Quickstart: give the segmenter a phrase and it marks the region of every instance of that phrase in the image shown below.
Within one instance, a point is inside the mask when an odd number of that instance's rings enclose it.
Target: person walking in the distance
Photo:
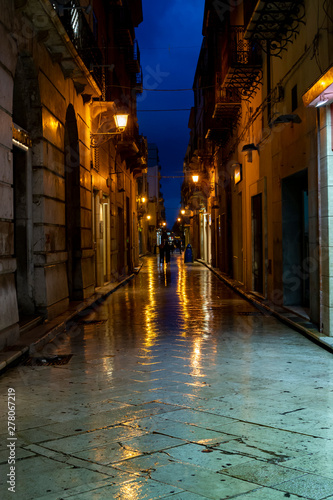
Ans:
[[[165,248],[165,244],[164,240],[162,240],[159,246],[160,262],[160,264],[164,264],[164,256]]]
[[[170,258],[171,246],[169,241],[166,241],[165,246],[165,252],[166,264],[168,265],[170,262]]]

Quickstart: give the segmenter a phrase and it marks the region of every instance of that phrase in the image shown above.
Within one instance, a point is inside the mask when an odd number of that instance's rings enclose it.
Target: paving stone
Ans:
[[[68,454],[79,451],[95,448],[98,446],[103,446],[107,443],[111,443],[117,441],[125,441],[132,437],[144,434],[142,431],[128,427],[120,426],[117,426],[106,429],[102,429],[94,431],[82,433],[78,430],[77,435],[44,442],[42,447],[57,451],[61,451]]]
[[[73,497],[73,492],[67,496],[63,496],[63,498],[74,498],[77,500],[106,500],[115,499],[122,500],[127,499],[150,500],[155,500],[167,497],[181,491],[180,489],[148,479],[137,479],[114,485],[101,485],[97,488],[94,488],[84,492],[75,494]],[[44,500],[42,497],[37,500]]]
[[[146,432],[152,432],[164,434],[184,440],[204,444],[215,445],[226,441],[226,435],[222,433],[205,429],[206,428],[199,427],[195,425],[183,423],[181,421],[177,422],[165,419],[164,419],[162,415],[157,415],[159,416],[144,418],[139,420],[131,421],[127,423],[125,421],[124,425],[128,425],[135,428],[138,428]],[[229,440],[231,436],[227,435],[227,440]]]
[[[333,479],[333,442],[329,450],[325,447],[321,453],[307,455],[303,457],[292,459],[287,460],[281,464],[281,466],[302,471],[305,473],[310,473],[328,478]]]
[[[302,496],[311,500],[319,500],[326,499],[329,495],[333,496],[333,480],[323,477],[315,475],[310,474],[306,474],[297,478],[283,483],[275,486],[276,489],[297,495]]]
[[[279,465],[267,464],[257,460],[253,460],[253,461],[226,468],[221,471],[224,474],[260,485],[265,486],[273,486],[285,481],[305,475],[302,472],[281,467]]]
[[[223,451],[210,448],[205,446],[201,446],[192,444],[189,444],[168,450],[168,456],[176,460],[177,461],[189,464],[219,472],[226,468],[249,462],[251,459],[240,454],[231,453],[227,453]]]
[[[212,499],[228,498],[228,496],[239,494],[256,489],[257,485],[253,483],[226,476],[209,470],[185,464],[172,463],[159,468],[151,473],[151,477],[154,479],[200,495],[206,496]]]
[[[65,483],[72,486],[97,482],[107,478],[108,476],[85,469],[74,468],[47,458],[41,457],[32,457],[20,461],[17,467],[19,471],[17,477],[15,495],[19,498],[27,500],[35,500],[42,496],[62,491]],[[0,465],[0,490],[4,495],[3,499],[13,498],[13,492],[8,492],[6,482],[7,478],[8,464],[4,465]]]

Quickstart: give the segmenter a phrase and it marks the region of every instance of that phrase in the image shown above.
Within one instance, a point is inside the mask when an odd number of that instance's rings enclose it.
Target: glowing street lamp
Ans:
[[[181,218],[179,216],[177,219],[178,222],[181,222]]]
[[[130,115],[123,113],[118,113],[120,114],[115,114],[114,117],[115,123],[118,130],[120,132],[124,131],[127,125],[128,117]]]
[[[199,175],[195,174],[193,176],[192,174],[192,179],[194,183],[197,183],[199,179]]]
[[[150,220],[151,218],[151,216],[149,215],[147,215],[147,220]]]
[[[182,216],[183,215],[185,215],[185,211],[183,208],[181,211]]]

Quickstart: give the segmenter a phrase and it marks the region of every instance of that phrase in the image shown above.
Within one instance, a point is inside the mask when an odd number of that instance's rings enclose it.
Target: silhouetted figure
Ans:
[[[164,262],[164,258],[165,246],[165,242],[163,241],[162,240],[159,246],[160,262],[162,265]]]
[[[165,252],[166,262],[167,264],[170,263],[170,258],[171,246],[170,242],[166,241],[165,246]]]

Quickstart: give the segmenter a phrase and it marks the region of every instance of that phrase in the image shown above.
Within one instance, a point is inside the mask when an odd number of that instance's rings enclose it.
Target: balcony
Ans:
[[[211,118],[208,126],[206,134],[205,139],[212,141],[219,145],[225,145],[229,138],[232,134],[232,122],[228,121],[224,123],[220,123],[222,121]]]
[[[263,42],[270,42],[271,51],[272,55],[278,56],[282,50],[284,50],[288,42],[292,42],[294,33],[298,33],[298,27],[304,16],[304,0],[286,1],[260,0],[256,4],[246,28],[245,37],[248,40]]]
[[[215,93],[215,103],[213,115],[214,119],[231,121],[235,120],[240,112],[241,108],[241,94],[239,88],[227,87],[221,87],[221,75],[217,74],[216,78]]]
[[[148,150],[147,139],[142,134],[136,139],[136,144],[138,148],[138,151],[135,156],[132,157],[130,161],[130,170],[134,177],[135,178],[142,176],[142,174],[147,173],[147,168]]]
[[[103,82],[104,78],[103,73],[103,56],[98,46],[89,24],[83,11],[75,8],[80,6],[79,2],[72,0],[73,9],[66,9],[60,19],[70,39],[83,62],[94,78],[101,90],[103,89]]]
[[[129,5],[128,1],[123,1],[119,4],[114,4],[113,12],[113,16],[115,29],[115,40],[117,45],[125,51],[129,48],[133,47],[135,34],[134,33],[134,26],[131,24],[132,14],[134,15],[134,11],[131,10],[135,7],[133,5]]]
[[[262,65],[261,49],[260,44],[244,39],[244,26],[230,26],[222,50],[222,87],[238,90],[244,99],[249,99],[257,90],[261,81],[262,75],[261,69]]]
[[[134,73],[136,74],[140,73],[141,69],[140,62],[140,52],[137,40],[135,40],[133,46],[128,48],[127,54],[126,65],[130,73]]]
[[[101,66],[103,59],[92,33],[89,24],[82,11],[78,9],[65,10],[66,16],[59,17],[55,2],[48,0],[26,0],[20,8],[21,12],[31,21],[37,40],[45,46],[53,62],[59,64],[65,78],[71,78],[78,93],[84,93],[97,98],[102,94],[103,78]],[[79,4],[72,2],[73,7]],[[72,24],[68,17],[68,13],[71,18]]]

